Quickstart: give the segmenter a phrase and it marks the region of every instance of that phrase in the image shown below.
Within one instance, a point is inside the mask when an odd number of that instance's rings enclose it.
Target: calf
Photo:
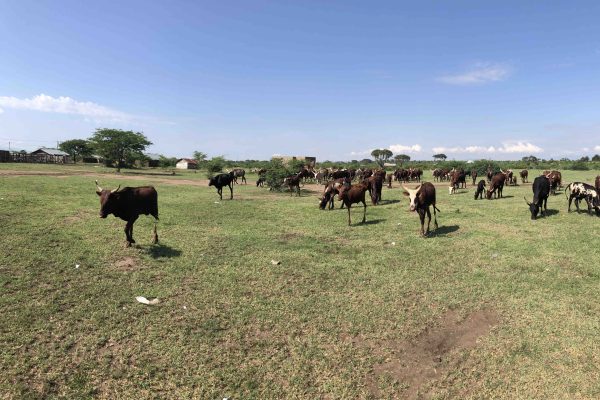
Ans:
[[[490,186],[487,191],[487,195],[486,196],[488,200],[492,200],[492,194],[496,198],[501,198],[504,185],[506,179],[506,175],[502,173],[498,173],[492,177],[491,181]]]
[[[533,200],[530,204],[524,196],[527,205],[528,204],[531,214],[531,219],[534,220],[536,219],[539,212],[541,211],[541,215],[545,217],[547,210],[547,200],[550,193],[550,182],[548,178],[544,176],[539,176],[534,179],[532,186],[533,196]]]
[[[565,191],[565,195],[569,194],[568,207],[568,212],[572,211],[571,210],[571,204],[573,199],[575,199],[575,204],[578,212],[579,210],[579,203],[581,200],[585,200],[588,206],[588,213],[592,216],[592,208],[595,209],[597,214],[600,215],[600,198],[599,193],[594,186],[585,183],[579,182],[573,182],[566,186]]]
[[[120,190],[120,186],[113,190],[105,190],[100,187],[96,180],[96,192],[100,199],[101,208],[100,211],[100,217],[104,219],[111,214],[127,222],[124,229],[126,235],[127,247],[136,242],[133,238],[133,226],[135,222],[141,214],[148,215],[152,215],[155,219],[153,234],[153,242],[155,245],[158,241],[158,237],[156,229],[156,223],[158,217],[157,193],[153,186],[131,187],[126,187]]]
[[[357,203],[362,203],[364,208],[363,215],[362,223],[366,223],[366,209],[365,194],[369,187],[368,182],[364,181],[363,182],[346,187],[342,187],[339,194],[339,198],[344,204],[347,208],[348,212],[348,225],[351,226],[351,218],[350,213],[351,205]]]
[[[434,216],[434,229],[438,228],[436,213],[436,210],[439,211],[436,206],[436,194],[434,185],[428,182],[425,182],[413,189],[409,189],[404,186],[402,186],[405,191],[404,195],[408,196],[410,200],[410,211],[417,211],[419,215],[421,224],[421,235],[426,236],[430,231],[430,225],[431,219],[430,206],[433,206]],[[427,231],[424,231],[425,214],[428,218]]]
[[[520,171],[520,175],[522,180],[522,183],[527,183],[528,181],[528,170],[524,169],[525,170]]]
[[[474,198],[475,200],[479,199],[483,199],[483,194],[485,190],[486,186],[486,184],[485,180],[481,179],[478,183]]]
[[[262,176],[259,176],[257,181],[256,184],[257,187],[262,187],[264,186],[264,182],[266,181],[265,177],[261,175]]]
[[[222,201],[222,191],[223,187],[228,186],[230,189],[230,199],[233,199],[233,192],[232,185],[234,178],[232,171],[231,173],[226,173],[220,174],[210,178],[209,182],[209,186],[215,186],[219,195]]]

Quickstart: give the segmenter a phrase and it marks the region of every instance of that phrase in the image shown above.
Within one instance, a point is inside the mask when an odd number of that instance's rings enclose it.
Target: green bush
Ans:
[[[270,161],[268,166],[266,167],[267,171],[265,175],[265,180],[270,189],[277,191],[281,191],[283,186],[283,180],[292,173],[290,172],[283,163],[281,159],[276,158]]]
[[[575,161],[568,167],[566,168],[568,169],[580,171],[585,171],[589,170],[589,168],[588,163],[587,163],[583,161]]]
[[[211,178],[214,174],[221,172],[222,172],[225,167],[226,163],[226,161],[223,156],[219,156],[217,157],[213,157],[210,161],[206,162],[206,166],[208,174]]]

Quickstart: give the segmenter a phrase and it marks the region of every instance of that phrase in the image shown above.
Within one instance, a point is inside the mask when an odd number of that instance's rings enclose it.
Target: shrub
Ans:
[[[215,174],[223,171],[223,169],[225,166],[226,162],[224,158],[225,157],[219,156],[217,157],[213,157],[210,161],[206,162],[207,171],[209,176],[211,177]]]
[[[281,191],[282,189],[283,180],[291,174],[283,163],[281,159],[275,158],[268,163],[270,164],[266,167],[267,171],[265,175],[265,179],[267,184],[272,190]]]

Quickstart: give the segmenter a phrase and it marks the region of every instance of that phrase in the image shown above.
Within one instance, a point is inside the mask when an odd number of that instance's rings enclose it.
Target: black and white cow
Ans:
[[[595,209],[597,215],[600,215],[600,197],[598,192],[594,186],[581,182],[573,182],[566,186],[565,191],[569,196],[568,212],[570,212],[572,200],[575,199],[575,204],[578,212],[579,210],[579,203],[581,200],[585,200],[588,206],[588,213],[592,216],[592,209]]]

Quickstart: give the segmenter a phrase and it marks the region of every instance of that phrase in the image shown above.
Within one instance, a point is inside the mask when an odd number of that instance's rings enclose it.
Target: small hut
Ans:
[[[196,169],[198,168],[198,164],[196,160],[187,158],[183,158],[179,160],[178,160],[176,164],[176,168],[179,169]]]
[[[41,148],[34,151],[30,154],[36,158],[36,162],[49,163],[66,163],[70,162],[70,158],[69,154],[63,151],[57,149],[51,148]]]

